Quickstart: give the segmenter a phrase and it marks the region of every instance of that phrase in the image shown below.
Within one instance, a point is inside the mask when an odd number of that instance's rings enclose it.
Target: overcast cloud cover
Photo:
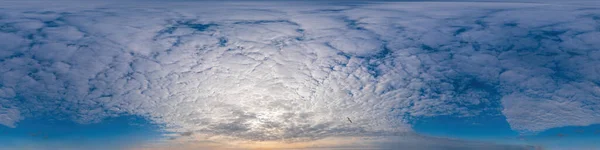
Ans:
[[[505,116],[512,129],[522,133],[535,133],[551,128],[577,125],[581,126],[600,123],[600,18],[600,9],[595,2],[567,3],[487,3],[467,2],[393,3],[310,3],[204,2],[185,1],[173,2],[96,2],[4,1],[0,8],[0,113],[0,124],[15,128],[21,119],[47,116],[84,123],[95,123],[105,118],[123,115],[141,115],[165,126],[165,130],[181,134],[199,135],[212,140],[308,141],[341,136],[393,136],[411,132],[411,122],[416,119],[442,115],[473,116],[478,115]],[[347,116],[354,122],[348,123]]]

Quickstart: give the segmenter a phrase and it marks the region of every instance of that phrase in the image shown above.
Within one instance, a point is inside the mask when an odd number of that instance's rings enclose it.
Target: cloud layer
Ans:
[[[417,118],[444,115],[472,116],[477,115],[505,115],[512,128],[522,132],[536,132],[555,127],[600,123],[600,52],[600,9],[594,6],[524,3],[403,3],[335,4],[298,3],[291,6],[279,3],[203,3],[185,2],[133,4],[125,2],[78,6],[58,3],[54,8],[41,8],[45,4],[27,6],[19,2],[11,2],[0,9],[0,89],[0,124],[12,127],[22,118],[48,116],[85,123],[95,123],[105,118],[127,114],[140,115],[166,125],[166,130],[182,133],[196,133],[212,139],[309,141],[334,136],[395,135],[411,131],[410,122]]]

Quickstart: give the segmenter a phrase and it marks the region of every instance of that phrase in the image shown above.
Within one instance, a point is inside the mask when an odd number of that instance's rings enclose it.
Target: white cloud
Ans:
[[[22,119],[22,118],[18,109],[19,108],[9,107],[7,109],[7,106],[0,105],[0,119],[0,125],[3,125],[11,128],[15,128],[16,126],[16,124],[14,124]],[[5,102],[6,100],[0,98],[0,102],[6,103]]]
[[[125,113],[145,116],[173,131],[202,133],[209,137],[226,137],[245,140],[313,140],[331,136],[392,135],[410,131],[409,120],[421,117],[441,115],[486,115],[503,112],[514,129],[522,131],[537,131],[560,126],[600,123],[596,101],[600,100],[597,47],[593,39],[597,37],[597,10],[590,10],[574,5],[450,3],[377,3],[332,10],[305,2],[295,7],[262,3],[215,6],[189,2],[151,3],[139,8],[125,2],[118,5],[107,3],[93,7],[69,5],[40,9],[43,3],[38,6],[8,5],[0,10],[0,38],[9,40],[0,42],[0,89],[10,89],[13,93],[3,97],[2,106],[14,106],[22,109],[5,109],[25,117],[58,114],[82,123],[97,122],[104,118]],[[246,5],[262,5],[265,9],[247,9]],[[4,125],[11,125],[18,120],[2,119]],[[347,123],[347,116],[355,123]]]

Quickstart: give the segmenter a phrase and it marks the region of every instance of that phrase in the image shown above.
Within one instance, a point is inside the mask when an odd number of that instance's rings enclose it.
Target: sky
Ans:
[[[600,3],[593,1],[354,1],[158,1],[79,1],[71,0],[49,1],[41,0],[21,1],[3,0],[0,10],[0,63],[0,149],[285,149],[395,149],[399,147],[418,150],[451,149],[600,149],[600,116],[600,30]]]
[[[132,145],[143,144],[147,142],[154,142],[162,140],[162,133],[160,131],[160,126],[152,124],[143,118],[132,116],[124,116],[120,117],[106,119],[99,123],[87,124],[81,124],[65,120],[45,120],[52,117],[43,117],[39,119],[26,119],[19,122],[18,126],[12,128],[4,126],[0,127],[0,139],[2,142],[2,146],[0,149],[126,149],[131,147]]]

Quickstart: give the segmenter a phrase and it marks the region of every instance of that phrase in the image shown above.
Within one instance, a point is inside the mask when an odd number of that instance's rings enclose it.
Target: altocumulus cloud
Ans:
[[[284,3],[219,2],[150,2],[142,4],[132,2],[75,4],[37,2],[5,2],[0,9],[0,124],[14,128],[21,119],[48,116],[84,123],[95,123],[105,118],[128,114],[144,116],[165,126],[167,131],[220,139],[260,141],[280,140],[293,141],[308,141],[340,136],[393,136],[411,132],[410,121],[418,118],[445,115],[473,116],[478,115],[504,115],[513,129],[523,133],[537,132],[556,127],[600,123],[600,12],[599,5],[523,3],[479,3],[473,2],[449,3],[371,3],[356,5],[317,3],[295,3],[293,7]],[[348,123],[347,116],[354,122]]]

